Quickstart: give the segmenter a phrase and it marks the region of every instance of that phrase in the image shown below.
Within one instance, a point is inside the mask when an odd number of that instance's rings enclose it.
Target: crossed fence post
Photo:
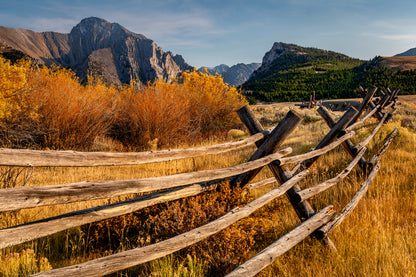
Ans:
[[[396,89],[393,91],[389,90],[391,89],[386,89],[386,91],[384,92],[380,90],[380,93],[381,97],[376,104],[373,100],[368,101],[368,105],[369,105],[371,109],[373,109],[377,108],[377,112],[373,115],[380,121],[383,117],[383,110],[387,105],[393,101],[393,107],[394,107],[398,93],[399,93],[400,89]],[[357,92],[363,97],[367,96],[366,95],[366,91],[360,86],[357,90]],[[371,93],[371,88],[370,91]],[[379,106],[378,108],[376,107]]]
[[[377,89],[376,87],[372,87],[366,95],[364,95],[363,100],[360,105],[357,114],[351,121],[347,126],[348,127],[355,123],[359,118],[369,104],[373,109],[377,108],[376,117],[379,121],[383,120],[384,115],[382,111],[392,100],[394,100],[399,90],[397,89],[392,92],[387,88],[387,92],[379,91],[382,97],[379,102],[379,107],[374,103],[372,99]],[[335,126],[335,122],[328,110],[323,107],[318,108],[318,112],[330,128],[332,128]],[[358,155],[360,149],[357,148],[349,139],[342,143],[346,151],[354,158]],[[365,174],[371,166],[362,156],[359,161],[359,165]],[[361,86],[358,90],[361,91],[363,96],[364,91]],[[394,105],[394,102],[390,103]]]
[[[286,115],[269,135],[263,141],[258,143],[258,149],[249,160],[255,160],[274,151],[275,148],[282,144],[284,140],[296,127],[301,121],[301,117],[291,110]],[[301,221],[308,219],[316,213],[308,201],[299,201],[298,193],[301,189],[298,184],[287,191],[286,195]],[[294,174],[287,167],[279,165],[278,162],[272,162],[269,167],[278,182],[282,184],[293,177],[296,174],[302,170],[309,168],[319,157],[315,157],[304,161],[300,163]],[[351,107],[342,117],[322,140],[315,149],[319,149],[331,143],[344,129],[351,120],[358,112],[355,108]],[[255,117],[249,106],[245,106],[237,112],[241,119],[248,129],[251,135],[264,131],[264,129]],[[230,182],[231,186],[245,186],[249,181],[253,179],[260,169],[234,177]],[[327,237],[318,235],[320,233],[314,233],[314,236],[320,239],[323,239],[326,244],[335,249],[335,247],[331,240]]]

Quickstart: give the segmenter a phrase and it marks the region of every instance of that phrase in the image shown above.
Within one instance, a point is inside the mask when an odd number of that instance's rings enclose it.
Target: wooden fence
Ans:
[[[377,88],[373,87],[368,92],[361,88],[357,89],[364,97],[358,109],[350,107],[336,123],[324,106],[317,110],[331,129],[314,149],[306,153],[294,156],[288,156],[293,149],[287,148],[276,151],[301,121],[301,116],[290,110],[273,130],[264,130],[248,106],[238,110],[239,116],[250,132],[251,136],[240,141],[211,146],[183,149],[136,153],[120,153],[57,151],[44,151],[5,149],[0,149],[0,165],[5,166],[34,167],[56,166],[71,167],[129,165],[160,162],[212,154],[223,153],[255,144],[257,149],[248,162],[230,167],[151,178],[92,182],[87,181],[68,184],[34,187],[9,188],[0,190],[0,212],[98,199],[102,199],[135,193],[147,193],[146,195],[125,201],[72,212],[53,217],[0,230],[0,248],[9,247],[38,238],[47,236],[66,229],[126,214],[160,203],[191,196],[215,189],[222,181],[227,180],[232,187],[240,186],[250,189],[277,181],[280,185],[244,206],[233,209],[223,216],[207,224],[182,234],[154,244],[122,252],[75,265],[36,274],[38,276],[102,276],[159,258],[184,248],[217,233],[275,199],[285,194],[299,217],[301,224],[227,275],[230,276],[253,276],[269,265],[278,257],[310,235],[335,248],[328,235],[354,208],[365,193],[380,168],[380,159],[397,133],[397,128],[392,132],[375,155],[368,162],[364,157],[367,145],[381,127],[395,111],[398,90],[379,91],[380,97],[374,98]],[[357,164],[367,174],[367,178],[348,204],[336,214],[331,205],[316,212],[308,202],[309,198],[335,185],[349,174]],[[317,185],[302,189],[298,184],[308,173],[308,169],[320,156],[340,145],[354,158],[347,167],[336,176]],[[379,123],[365,140],[355,145],[350,140],[355,134],[354,130],[371,117],[377,118]],[[249,183],[264,166],[268,166],[275,177],[255,183]],[[288,164],[297,164],[289,169]]]

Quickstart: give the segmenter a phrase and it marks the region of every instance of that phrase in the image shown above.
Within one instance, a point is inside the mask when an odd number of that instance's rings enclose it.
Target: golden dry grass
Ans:
[[[399,57],[393,56],[395,57],[382,57],[382,59],[381,64],[389,68],[404,70],[411,70],[416,69],[416,57],[414,56],[397,56]]]
[[[263,271],[259,276],[416,276],[416,222],[416,190],[415,186],[416,174],[416,138],[415,129],[400,127],[400,133],[382,159],[382,167],[366,195],[349,217],[329,235],[339,251],[334,253],[315,240],[307,239],[279,258],[270,266]],[[189,276],[190,270],[195,267],[195,276],[223,274],[231,270],[235,259],[233,252],[243,253],[231,241],[237,241],[247,234],[251,234],[253,243],[245,245],[248,256],[240,257],[240,262],[249,258],[299,224],[298,218],[285,198],[281,198],[261,209],[252,216],[234,225],[227,231],[214,236],[213,239],[192,249],[192,257],[177,255],[163,259],[117,274],[119,276],[133,276],[164,272],[168,276]],[[141,178],[223,167],[245,162],[256,148],[252,147],[247,149],[226,154],[147,165],[115,167],[83,168],[37,168],[29,185],[36,186],[54,184],[61,184],[86,180],[100,180]],[[102,245],[100,252],[89,244],[90,236],[84,230],[99,230],[118,231],[111,229],[121,227],[114,220],[110,224],[103,222],[100,229],[95,229],[94,225],[88,228],[74,228],[50,237],[0,251],[4,257],[9,253],[17,253],[26,248],[34,249],[38,258],[47,257],[54,268],[77,263],[137,246],[134,241],[124,237],[119,247],[113,248]],[[301,124],[284,145],[294,147],[294,153],[304,152],[315,146],[329,129],[314,111],[304,110],[302,116],[312,122],[307,124]],[[1,214],[0,226],[2,228],[100,204],[118,200],[119,199],[92,201],[74,204],[40,208]],[[329,204],[333,204],[337,212],[347,203],[365,178],[357,169],[335,187],[310,200],[315,209],[320,209]],[[320,158],[311,169],[311,173],[300,186],[304,187],[310,186],[337,175],[352,159],[340,148]],[[371,157],[387,135],[393,128],[414,117],[414,105],[404,104],[393,122],[385,125],[368,147],[372,148],[365,158]],[[256,110],[258,117],[272,126],[282,115],[282,110],[274,110],[265,106],[265,110]],[[211,248],[225,255],[230,259],[228,267],[222,260],[223,269],[212,270],[218,258],[207,259],[207,253],[215,254],[203,248],[209,243],[213,244]],[[246,194],[244,201],[249,201],[277,184],[272,184]],[[368,135],[376,123],[373,119],[358,132],[359,140]],[[159,210],[168,215],[172,214],[168,207],[180,207],[188,202],[182,202],[174,205],[168,204]],[[264,179],[272,176],[268,169],[263,169],[254,181]],[[152,233],[147,233],[140,239],[152,241]],[[218,143],[212,140],[210,144]]]

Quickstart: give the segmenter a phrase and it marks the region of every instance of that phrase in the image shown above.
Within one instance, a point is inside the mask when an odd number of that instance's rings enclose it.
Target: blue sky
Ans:
[[[80,0],[47,0],[43,1],[31,0],[0,0],[0,26],[30,29],[38,32],[51,31],[67,33],[83,18],[93,16],[99,17],[122,25],[133,32],[140,33],[153,40],[166,51],[182,55],[188,63],[196,67],[205,66],[214,66],[222,63],[232,65],[241,62],[261,62],[263,56],[272,46],[274,41],[284,42],[336,51],[361,59],[370,59],[377,55],[388,56],[398,54],[416,46],[416,0],[384,0],[380,1],[370,0],[224,0],[195,0],[152,0],[145,1],[139,0],[98,1]]]

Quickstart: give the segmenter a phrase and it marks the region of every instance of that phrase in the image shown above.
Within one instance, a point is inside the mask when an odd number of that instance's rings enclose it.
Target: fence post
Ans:
[[[335,122],[331,115],[329,114],[328,110],[323,107],[318,108],[318,112],[330,128],[332,128],[335,126]],[[359,151],[350,140],[348,140],[342,143],[347,152],[354,158],[356,157]],[[361,158],[359,162],[359,166],[363,169],[362,170],[366,171],[367,167],[367,161],[363,158]],[[356,117],[357,116],[353,117],[356,118]],[[350,124],[349,124],[347,125],[352,125]]]
[[[360,117],[371,100],[377,90],[377,87],[374,87],[374,86],[370,88],[370,90],[365,96],[359,106],[357,115],[354,117],[348,125],[349,126],[356,122]]]
[[[297,193],[302,189],[296,184],[290,189],[285,193],[301,221],[303,221],[308,218],[309,218],[315,214],[315,212],[307,200],[301,202],[297,201]],[[245,106],[245,107],[239,110],[238,113],[243,123],[245,123],[251,134],[263,130],[263,128],[249,108],[249,106]],[[277,180],[281,184],[292,178],[293,176],[289,170],[285,166],[280,166],[272,162],[269,167]],[[332,241],[327,237],[320,236],[316,235],[319,233],[313,233],[316,238],[322,239],[324,243],[332,249],[336,251],[336,248]],[[256,129],[251,126],[257,126],[257,129]],[[246,121],[250,121],[250,123],[246,124]],[[348,118],[351,119],[351,116]],[[320,146],[322,147],[326,145]]]
[[[263,142],[248,161],[252,161],[273,153],[276,148],[280,146],[283,142],[293,131],[301,121],[301,117],[292,111],[289,111],[286,115]],[[244,114],[242,121],[247,121],[249,130],[250,133],[254,132],[263,131],[263,128],[259,122],[255,118],[253,112],[248,112],[247,105],[245,108],[241,109],[239,114]],[[254,170],[237,176],[230,181],[231,188],[237,186],[243,187],[253,179],[261,169],[261,168]],[[250,118],[254,118],[256,120],[250,120]]]
[[[350,107],[339,120],[331,129],[315,148],[315,149],[319,149],[327,145],[333,140],[341,134],[342,134],[345,128],[351,120],[358,112],[354,107]],[[299,172],[310,167],[319,157],[319,156],[307,160],[302,162],[296,172]],[[320,107],[318,110],[323,108],[324,107]]]

